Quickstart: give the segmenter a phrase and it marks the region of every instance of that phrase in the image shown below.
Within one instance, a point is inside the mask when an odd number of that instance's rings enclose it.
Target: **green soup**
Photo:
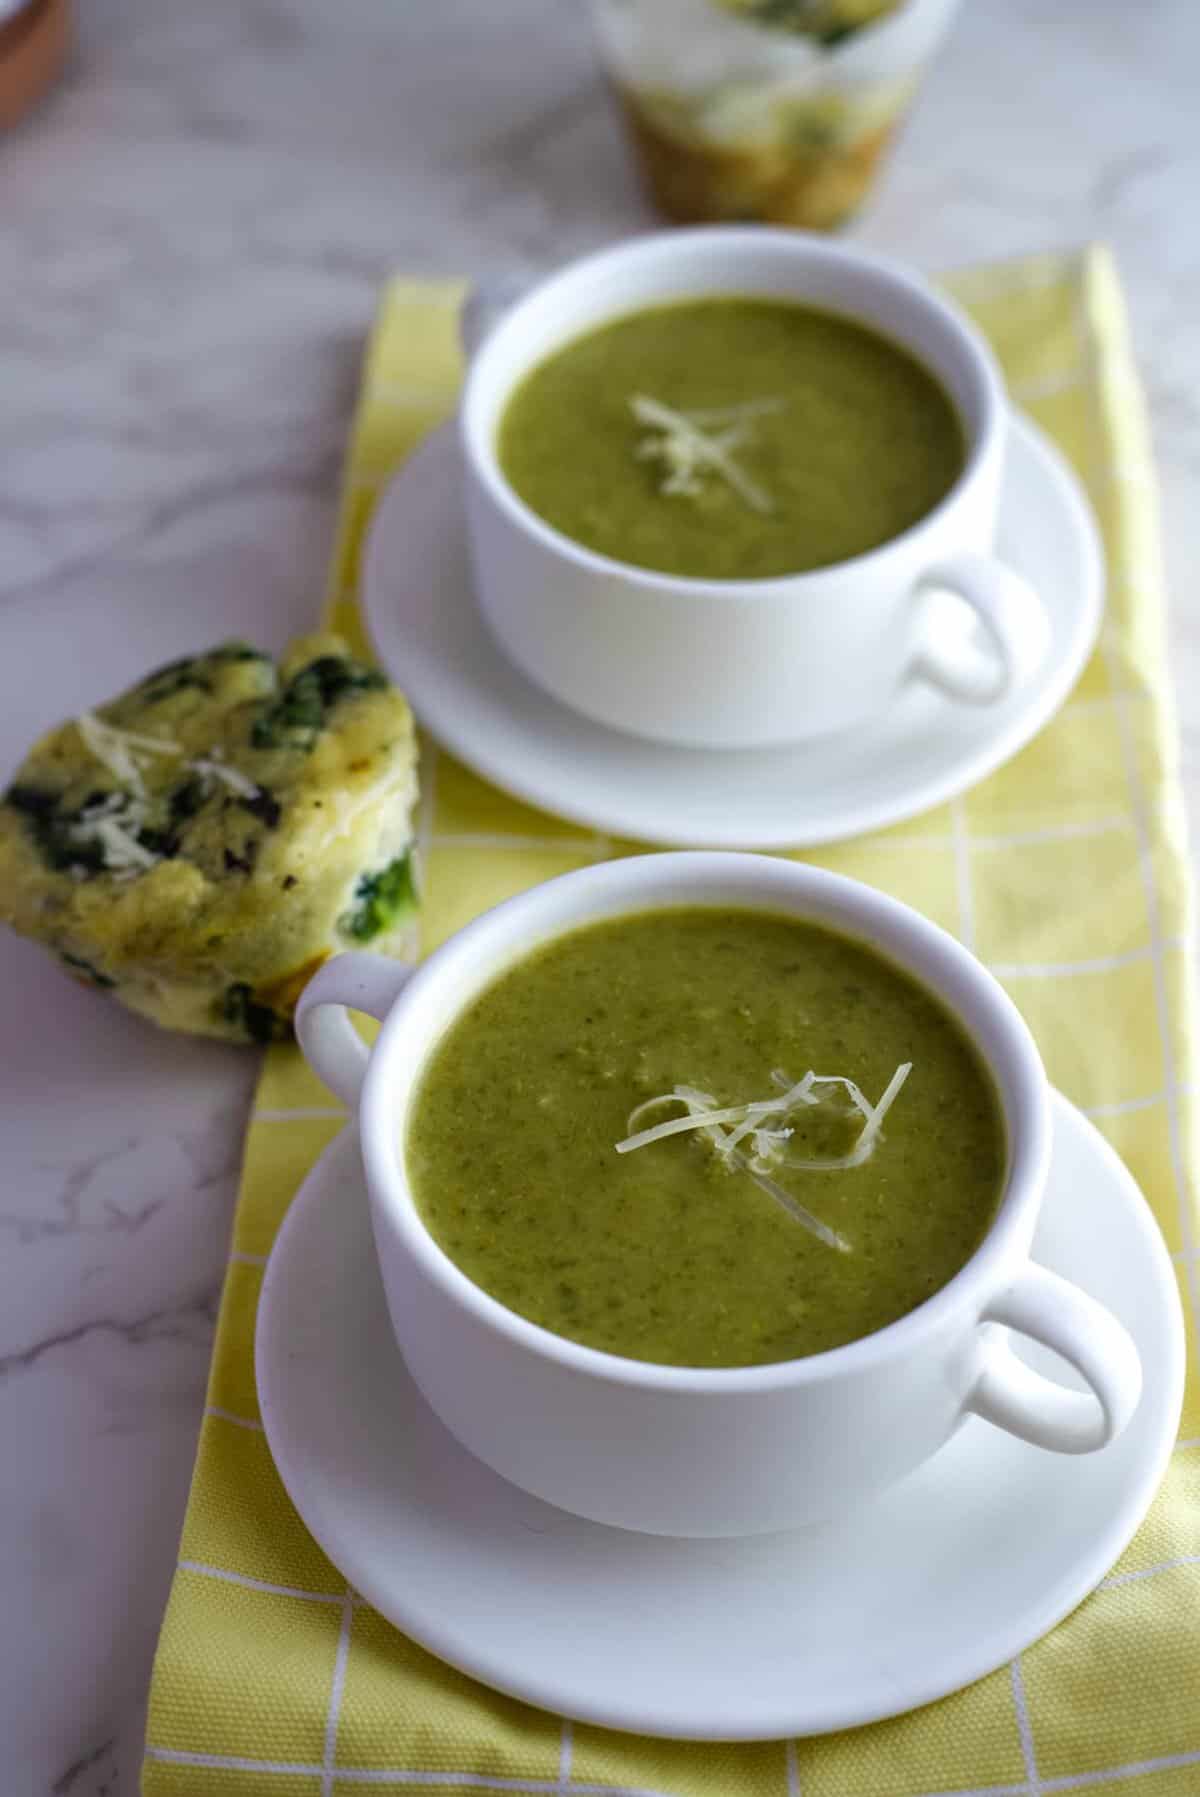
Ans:
[[[789,303],[745,297],[671,304],[621,317],[557,350],[522,381],[502,414],[497,447],[501,467],[515,491],[543,519],[576,542],[619,561],[684,576],[718,579],[759,579],[823,567],[869,551],[914,525],[943,498],[965,465],[964,434],[951,401],[930,373],[898,345],[844,317]]]
[[[453,1022],[428,1060],[412,1103],[405,1158],[418,1208],[435,1240],[473,1281],[520,1315],[579,1343],[645,1361],[718,1368],[777,1361],[831,1349],[871,1333],[911,1311],[957,1273],[987,1233],[1003,1182],[1007,1145],[993,1081],[954,1018],[909,976],[857,942],[790,918],[750,911],[687,907],[625,917],[566,934],[510,968]],[[911,1064],[868,1156],[857,1166],[828,1167],[853,1154],[866,1122],[846,1086],[826,1081],[785,1114],[786,1139],[743,1137],[731,1152],[732,1123],[686,1130],[619,1153],[615,1146],[644,1127],[687,1116],[684,1100],[646,1103],[682,1085],[728,1108],[771,1099],[810,1072],[849,1079],[872,1108],[906,1062]],[[756,1147],[771,1161],[765,1185],[746,1162]],[[779,1193],[817,1220],[825,1239],[784,1206]],[[782,1136],[781,1117],[759,1115],[759,1125]]]

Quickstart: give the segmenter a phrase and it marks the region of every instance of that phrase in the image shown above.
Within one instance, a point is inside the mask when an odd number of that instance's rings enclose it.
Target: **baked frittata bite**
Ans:
[[[407,702],[380,672],[351,658],[342,639],[322,633],[297,640],[279,663],[245,643],[231,642],[162,667],[114,700],[56,728],[34,745],[0,803],[0,917],[55,952],[68,971],[167,1028],[242,1041],[266,1042],[289,1034],[294,1005],[307,979],[331,954],[358,945],[401,956],[412,951],[416,905],[412,861],[412,817],[417,788],[415,732]]]

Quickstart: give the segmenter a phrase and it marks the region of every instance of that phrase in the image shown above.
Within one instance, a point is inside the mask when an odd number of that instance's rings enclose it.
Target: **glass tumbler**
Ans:
[[[763,222],[821,230],[836,229],[856,214],[926,68],[951,22],[958,0],[590,0],[601,58],[616,91],[649,196],[667,217],[678,222]]]

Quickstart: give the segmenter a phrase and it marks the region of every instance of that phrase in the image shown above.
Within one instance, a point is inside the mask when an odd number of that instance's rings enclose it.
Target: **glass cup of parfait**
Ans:
[[[832,230],[850,221],[864,202],[875,174],[953,17],[958,0],[591,0],[599,51],[621,106],[644,184],[654,204],[673,222],[766,222],[818,230]]]

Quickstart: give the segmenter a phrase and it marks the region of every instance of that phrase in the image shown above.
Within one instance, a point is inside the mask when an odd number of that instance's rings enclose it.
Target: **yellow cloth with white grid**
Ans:
[[[344,1797],[363,1788],[465,1797],[480,1790],[637,1793],[643,1797],[905,1797],[934,1792],[1038,1793],[1089,1787],[1161,1797],[1200,1794],[1200,1382],[1195,1365],[1200,1232],[1192,1191],[1189,895],[1165,652],[1156,521],[1146,429],[1117,281],[1106,254],[1096,251],[976,270],[949,283],[996,345],[1014,396],[1057,441],[1084,479],[1102,525],[1110,579],[1104,640],[1063,711],[1018,757],[959,801],[889,830],[805,857],[883,888],[968,939],[985,962],[996,964],[1036,1033],[1052,1079],[1099,1124],[1143,1185],[1174,1256],[1189,1318],[1190,1375],[1181,1437],[1164,1486],[1121,1566],[1142,1576],[1103,1587],[1019,1662],[924,1710],[858,1731],[790,1744],[674,1744],[575,1726],[493,1693],[439,1663],[368,1609],[344,1603],[346,1586],[291,1509],[257,1420],[252,1333],[264,1259],[296,1186],[340,1127],[326,1094],[289,1046],[269,1051],[252,1122],[199,1454],[152,1685],[143,1791],[150,1797]],[[380,486],[424,433],[452,408],[458,381],[457,285],[397,282],[386,291],[367,358],[327,606],[336,627],[358,638],[355,589],[364,530]],[[588,833],[515,802],[441,755],[423,871],[426,949],[502,898],[597,857]]]

